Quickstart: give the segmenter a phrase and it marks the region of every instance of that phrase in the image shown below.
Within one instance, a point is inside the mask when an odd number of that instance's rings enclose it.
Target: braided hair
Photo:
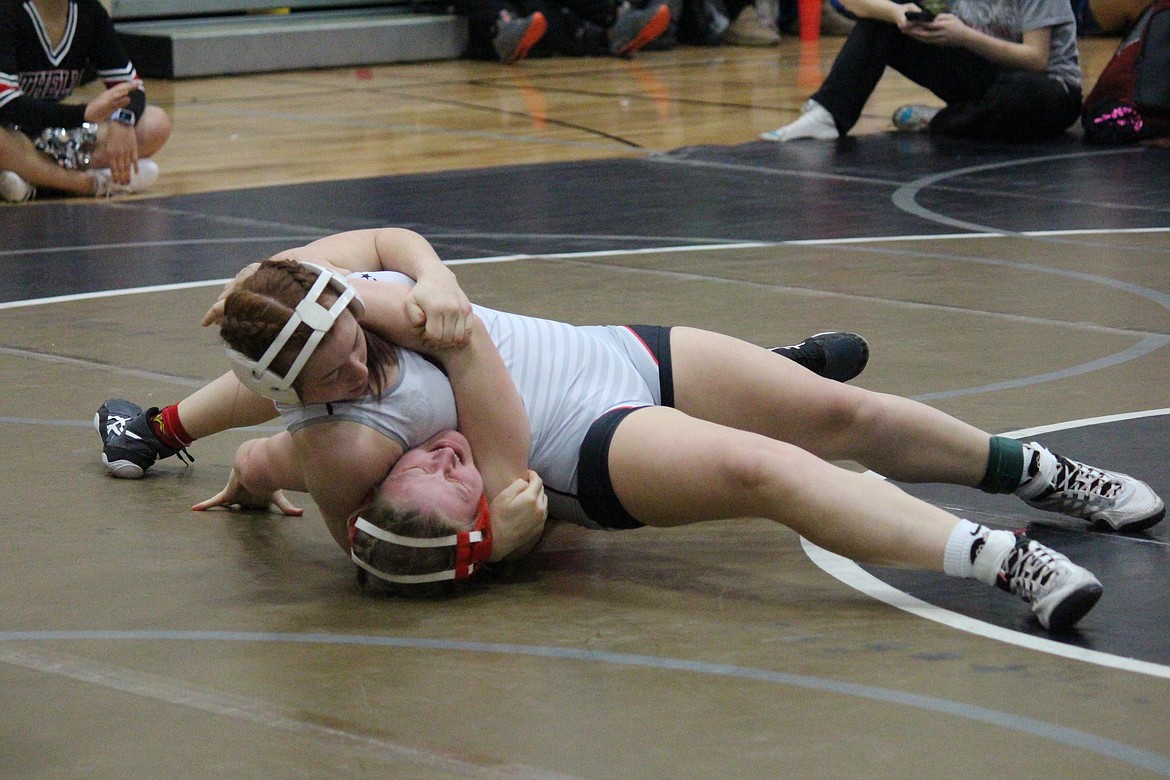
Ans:
[[[269,259],[262,262],[255,273],[243,280],[225,299],[224,313],[220,326],[220,335],[228,346],[253,360],[259,360],[274,341],[318,278],[317,272],[294,261]],[[365,334],[371,394],[380,394],[384,388],[387,369],[395,364],[396,359],[392,345],[377,334],[362,326]],[[270,367],[282,374],[286,372],[313,332],[303,321],[294,331]],[[326,291],[325,295],[336,297],[332,291]]]

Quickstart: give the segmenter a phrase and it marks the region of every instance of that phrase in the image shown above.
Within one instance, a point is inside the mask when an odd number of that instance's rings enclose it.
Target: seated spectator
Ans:
[[[460,0],[455,9],[469,20],[469,44],[467,55],[475,59],[496,60],[510,65],[529,55],[599,56],[606,55],[629,57],[663,34],[670,22],[671,15],[665,1],[653,0],[647,8],[639,8],[626,1],[608,0],[524,0],[508,4],[500,0]]]
[[[922,131],[987,141],[1038,141],[1060,135],[1078,119],[1081,106],[1081,77],[1074,16],[1068,0],[954,0],[936,11],[923,9],[930,1],[899,3],[888,0],[844,0],[845,7],[858,18],[821,88],[805,103],[802,116],[786,126],[760,135],[765,140],[782,142],[802,138],[835,139],[852,129],[888,65],[943,100],[945,107],[910,105],[899,108],[892,119],[900,131]]]
[[[7,128],[0,137],[0,196],[7,200],[26,200],[34,196],[38,186],[75,194],[108,195],[146,190],[157,180],[158,168],[149,158],[164,145],[171,131],[170,119],[161,108],[147,104],[141,80],[121,45],[108,14],[97,0],[5,0],[0,3],[0,128]],[[102,80],[107,88],[87,103],[64,103],[91,70]],[[53,163],[66,171],[52,171]]]

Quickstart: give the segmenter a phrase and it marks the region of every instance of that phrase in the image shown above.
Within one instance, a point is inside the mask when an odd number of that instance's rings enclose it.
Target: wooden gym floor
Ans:
[[[609,534],[557,527],[523,566],[460,599],[424,604],[365,598],[312,508],[303,519],[188,509],[223,486],[238,442],[268,430],[228,433],[193,445],[194,466],[166,460],[140,483],[106,478],[90,418],[107,396],[162,407],[225,369],[221,347],[196,323],[227,277],[248,261],[340,229],[407,224],[431,238],[478,302],[576,322],[696,324],[771,346],[831,327],[864,332],[874,352],[860,385],[919,398],[991,431],[1039,437],[1070,456],[1134,473],[1170,496],[1164,444],[1170,436],[1170,152],[1154,149],[1092,150],[1075,136],[1044,146],[978,146],[887,134],[891,109],[923,94],[887,76],[853,139],[773,146],[755,136],[791,119],[832,60],[838,39],[807,46],[787,37],[777,50],[681,49],[619,60],[541,60],[514,67],[462,62],[148,84],[148,93],[176,119],[156,194],[113,201],[49,200],[2,208],[0,476],[9,530],[1,544],[0,763],[7,778],[392,777],[396,778],[709,778],[1170,777],[1170,622],[1166,605],[1170,533],[1165,524],[1129,538],[1095,533],[1006,497],[929,486],[910,489],[973,519],[1030,532],[1092,568],[1107,594],[1074,635],[1046,637],[1020,602],[974,584],[853,566],[759,520]],[[1098,73],[1114,42],[1086,41],[1086,73]]]

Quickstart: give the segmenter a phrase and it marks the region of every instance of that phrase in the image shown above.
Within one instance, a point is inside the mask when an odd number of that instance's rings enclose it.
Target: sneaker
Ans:
[[[775,130],[761,133],[760,138],[767,141],[778,142],[785,142],[798,139],[808,138],[822,140],[832,140],[840,137],[833,117],[827,110],[813,99],[809,99],[802,108],[802,114],[800,118],[793,122]]]
[[[36,188],[14,172],[8,171],[0,171],[0,199],[9,202],[24,202],[33,199],[36,194]]]
[[[110,197],[118,195],[148,191],[158,179],[159,173],[159,166],[148,158],[138,159],[137,170],[132,173],[129,185],[118,184],[113,181],[112,174],[109,168],[94,169],[90,170],[95,182],[94,197]]]
[[[1125,474],[1107,471],[1064,458],[1035,443],[1024,446],[1031,454],[1030,472],[1035,474],[1014,492],[1030,506],[1083,519],[1099,527],[1122,532],[1136,532],[1152,527],[1165,517],[1165,502],[1146,484]]]
[[[862,373],[869,359],[869,344],[860,334],[849,332],[824,332],[813,335],[794,345],[772,348],[772,352],[792,360],[821,376],[841,382],[846,382]]]
[[[928,129],[930,123],[941,109],[937,107],[918,104],[910,104],[902,106],[895,110],[892,116],[892,122],[897,130],[903,132],[922,132]]]
[[[140,479],[157,460],[181,453],[191,460],[189,453],[169,448],[159,441],[151,428],[150,419],[160,411],[156,407],[145,411],[137,405],[121,399],[109,399],[99,408],[94,418],[94,425],[103,441],[102,461],[111,477],[125,479]]]
[[[1017,536],[1006,532],[991,532],[973,562],[975,577],[1021,597],[1031,608],[1043,627],[1054,632],[1069,631],[1096,603],[1104,591],[1100,583],[1088,570],[1073,563],[1065,556],[1021,534]]]
[[[530,15],[518,18],[502,15],[497,27],[497,31],[493,39],[493,45],[501,63],[512,64],[524,58],[535,44],[541,40],[547,30],[547,22],[542,12],[535,12]]]
[[[609,45],[611,54],[623,57],[631,57],[641,48],[661,35],[668,28],[671,18],[669,9],[665,2],[659,2],[644,9],[635,9],[627,1],[619,6],[617,19],[609,32]]]
[[[761,47],[778,45],[780,41],[780,35],[773,20],[761,13],[755,4],[750,4],[742,9],[739,15],[723,33],[721,39],[723,43],[736,46],[752,46]]]

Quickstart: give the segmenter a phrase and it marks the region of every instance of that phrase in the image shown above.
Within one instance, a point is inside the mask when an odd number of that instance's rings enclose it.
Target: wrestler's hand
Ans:
[[[226,298],[246,279],[253,275],[260,266],[259,262],[248,265],[243,269],[226,285],[216,301],[204,315],[201,322],[203,327],[219,324],[223,318]]]
[[[505,489],[490,502],[492,536],[492,548],[491,561],[514,560],[529,552],[541,538],[547,518],[547,500],[540,477],[533,471],[529,471],[527,479],[518,479]]]
[[[240,482],[237,471],[233,468],[226,486],[213,497],[192,506],[192,511],[204,511],[213,507],[236,508],[243,510],[257,510],[266,511],[273,505],[285,516],[302,516],[304,512],[303,508],[296,507],[284,494],[283,490],[277,490],[267,496],[262,496],[249,492]]]
[[[407,296],[406,303],[406,312],[411,325],[418,329],[423,340],[437,347],[446,347],[466,344],[471,331],[471,303],[451,273],[440,275],[430,275],[418,280]]]

